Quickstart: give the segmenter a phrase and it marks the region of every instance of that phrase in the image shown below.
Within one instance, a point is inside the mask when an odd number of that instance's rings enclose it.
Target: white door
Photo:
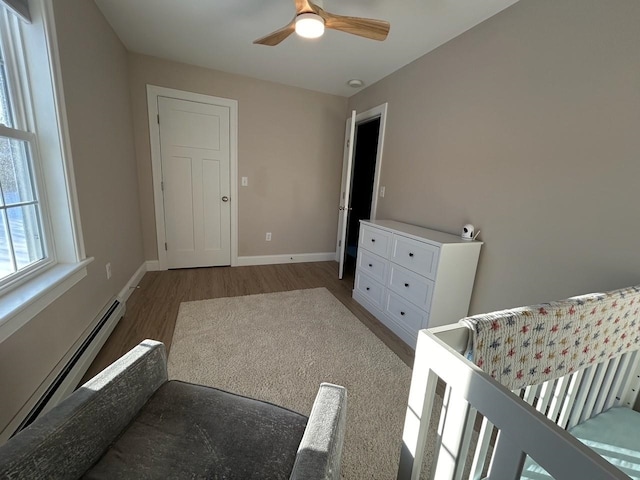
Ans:
[[[230,265],[231,253],[230,200],[230,111],[228,107],[164,97],[158,97],[163,198],[164,206],[167,261],[168,268],[181,268]]]
[[[351,182],[353,159],[356,111],[353,109],[351,118],[347,120],[347,125],[345,135],[346,141],[344,153],[343,168],[340,200],[339,209],[338,242],[337,249],[339,256],[339,279],[343,278],[346,244],[347,226],[350,207],[350,200]]]

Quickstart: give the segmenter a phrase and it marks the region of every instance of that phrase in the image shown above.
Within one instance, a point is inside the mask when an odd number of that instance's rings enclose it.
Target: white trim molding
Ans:
[[[297,263],[319,262],[328,261],[335,261],[336,252],[329,252],[325,253],[288,254],[257,256],[248,256],[238,257],[237,262],[237,266],[270,265],[274,264]]]
[[[161,186],[162,182],[162,175],[160,141],[160,131],[158,123],[158,96],[166,97],[189,101],[228,107],[230,112],[230,176],[231,216],[231,266],[237,265],[238,259],[238,193],[237,182],[238,104],[236,100],[189,92],[147,84],[147,100],[150,137],[154,196],[158,258],[158,270],[167,270],[167,256],[164,247],[166,240],[163,199]]]
[[[276,255],[248,256],[241,256],[236,258],[235,266],[243,266],[266,265],[292,263],[303,263],[314,262],[335,261],[336,256],[336,252],[327,252],[325,253],[284,254]],[[158,260],[145,261],[146,268],[146,272],[163,271],[168,268],[161,268]]]
[[[159,262],[158,260],[151,260],[145,262],[147,272],[161,271],[160,267]],[[166,269],[167,268],[163,269],[166,270]]]
[[[383,154],[386,124],[388,102],[380,105],[361,113],[357,114],[355,121],[356,121],[356,125],[378,117],[380,118],[378,144],[376,158],[376,163],[373,184],[373,192],[370,219],[377,219],[377,210],[379,195],[381,170]]]
[[[78,339],[51,371],[9,423],[0,432],[0,444],[4,443],[12,436],[40,401],[59,376],[66,368],[86,340],[95,329],[99,322],[111,308],[116,298],[112,297]],[[77,362],[46,404],[41,414],[46,412],[73,390],[84,374],[99,351],[126,311],[125,304],[120,304],[111,314],[108,320],[88,347],[84,354],[80,356]]]
[[[133,292],[137,287],[143,277],[148,270],[147,267],[147,261],[140,266],[125,285],[118,295],[117,299],[124,304],[126,303]]]
[[[70,264],[57,264],[29,281],[2,295],[2,301],[0,305],[0,343],[5,340],[41,312],[48,306],[87,275],[87,265],[93,261],[93,256],[78,263]]]
[[[379,117],[380,119],[378,143],[376,157],[376,162],[372,189],[373,193],[372,197],[370,215],[369,219],[374,220],[377,218],[377,210],[380,191],[380,187],[382,164],[386,126],[386,121],[388,104],[387,102],[360,113],[355,116],[355,129],[360,124]],[[335,261],[340,262],[340,248],[338,246],[342,238],[342,231],[339,214],[338,221]],[[347,142],[350,139],[351,117],[346,118],[345,143],[345,153],[349,148]],[[343,165],[342,179],[345,180],[347,163],[345,158]],[[355,149],[353,153],[354,159],[351,168],[355,168]],[[354,146],[357,149],[357,139]],[[342,204],[342,197],[338,202]],[[342,193],[344,186],[341,186]]]
[[[66,216],[68,214],[68,222],[71,228],[73,244],[67,248],[68,252],[64,252],[64,257],[60,251],[60,245],[55,246],[59,261],[73,261],[77,259],[85,259],[86,255],[75,176],[70,136],[64,91],[61,63],[57,39],[58,38],[52,1],[37,0],[40,9],[43,13],[44,20],[43,25],[44,33],[47,39],[48,54],[52,73],[52,81],[54,92],[53,98],[56,117],[58,123],[59,145],[64,159],[62,176],[64,176],[66,189],[66,200],[69,206]],[[62,218],[54,218],[55,222],[61,222]]]

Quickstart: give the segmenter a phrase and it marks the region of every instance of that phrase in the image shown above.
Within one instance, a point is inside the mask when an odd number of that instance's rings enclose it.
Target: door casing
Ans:
[[[200,94],[147,84],[147,100],[151,150],[153,185],[155,209],[156,231],[158,254],[158,270],[167,270],[167,256],[165,248],[166,237],[165,226],[165,217],[162,187],[162,169],[159,126],[158,121],[158,96],[228,107],[230,114],[230,203],[231,213],[230,219],[231,225],[231,266],[236,266],[238,262],[238,226],[237,221],[238,215],[237,162],[237,141],[238,107],[236,100]]]
[[[371,219],[377,219],[377,206],[379,197],[381,169],[385,134],[387,110],[388,103],[384,103],[371,109],[356,115],[355,120],[356,125],[363,122],[380,116],[380,122],[378,142],[378,147],[376,155],[376,163],[373,184],[373,192],[371,208]],[[348,151],[346,144],[350,127],[351,117],[346,119],[345,156],[343,163],[343,169],[342,178],[345,178],[347,160],[346,156]],[[339,218],[336,245],[336,261],[340,263],[341,248],[338,246],[342,236],[341,223]],[[355,148],[357,148],[357,140],[354,146],[354,157],[355,155]],[[341,186],[340,199],[342,203],[342,188]]]

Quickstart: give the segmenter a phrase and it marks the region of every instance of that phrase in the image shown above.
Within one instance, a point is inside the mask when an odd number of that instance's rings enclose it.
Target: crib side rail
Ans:
[[[480,448],[486,450],[489,434],[492,424],[499,431],[487,479],[519,478],[525,454],[529,455],[558,480],[576,478],[605,479],[628,479],[623,473],[548,419],[534,407],[524,402],[458,353],[466,343],[468,330],[460,325],[419,332],[414,368],[405,421],[398,479],[419,479],[428,428],[439,378],[446,382],[449,394],[447,417],[456,410],[463,414],[465,421],[460,421],[458,415],[450,415],[459,420],[454,423],[454,435],[444,430],[439,432],[439,443],[432,467],[432,479],[457,479],[462,477],[462,466],[466,460],[470,426],[469,415],[475,416],[476,411],[485,417],[479,441]],[[480,478],[482,460],[474,457],[471,478]],[[551,396],[543,409],[554,408]],[[556,391],[548,385],[547,390]]]
[[[514,392],[562,428],[569,429],[615,406],[633,407],[638,394],[640,378],[640,354],[636,351],[629,351],[618,357],[604,360],[577,371],[544,382],[538,385],[532,385]]]

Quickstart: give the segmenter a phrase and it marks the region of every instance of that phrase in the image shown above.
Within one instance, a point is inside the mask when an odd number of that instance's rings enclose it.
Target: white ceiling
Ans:
[[[315,40],[302,39],[294,34],[275,47],[253,45],[253,41],[287,24],[295,14],[294,0],[94,0],[128,50],[167,59],[347,97],[359,91],[345,84],[351,78],[363,79],[365,86],[370,85],[513,4],[519,0],[325,0],[322,8],[335,14],[382,19],[391,22],[389,37],[382,43],[327,29],[324,36]]]

